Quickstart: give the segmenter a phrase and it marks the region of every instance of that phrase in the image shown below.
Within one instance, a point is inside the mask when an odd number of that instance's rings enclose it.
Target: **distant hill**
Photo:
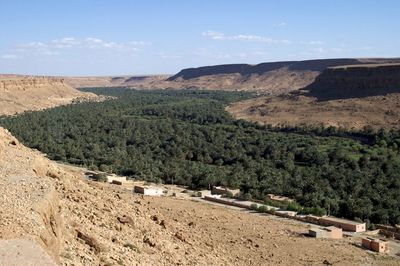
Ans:
[[[174,75],[113,76],[103,77],[63,77],[68,84],[76,88],[102,86],[108,87],[125,86],[141,89],[182,89],[191,88],[234,91],[236,90],[255,91],[275,95],[286,93],[306,87],[313,83],[320,74],[327,68],[331,67],[371,64],[400,63],[400,59],[361,59],[343,58],[341,59],[322,59],[298,61],[292,61],[270,62],[254,65],[246,64],[228,64],[184,69]]]
[[[291,94],[258,98],[234,104],[226,109],[236,117],[273,125],[308,125],[317,126],[321,125],[360,129],[367,125],[376,128],[400,128],[400,63],[364,63],[363,64],[328,67],[308,86]]]
[[[152,83],[162,83],[171,75],[150,75],[134,76],[124,75],[122,76],[109,76],[75,77],[62,77],[67,84],[75,88],[96,87],[118,87],[123,86],[139,88],[144,89],[153,88]]]
[[[232,74],[239,74],[243,76],[247,76],[255,74],[262,75],[275,70],[285,68],[289,71],[321,71],[328,67],[344,65],[361,64],[363,63],[356,59],[322,59],[318,60],[292,61],[271,62],[258,64],[257,65],[241,64],[219,65],[184,69],[175,75],[167,79],[169,81],[176,81],[180,79],[187,80],[209,75]]]
[[[0,115],[10,115],[28,110],[38,110],[42,109],[70,103],[79,100],[96,99],[99,97],[90,93],[84,93],[77,90],[66,84],[63,79],[59,78],[42,77],[34,76],[4,75],[0,75]]]

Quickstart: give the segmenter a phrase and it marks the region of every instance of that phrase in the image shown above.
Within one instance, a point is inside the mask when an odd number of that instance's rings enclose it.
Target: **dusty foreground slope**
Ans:
[[[74,101],[93,99],[98,98],[93,94],[80,92],[65,83],[63,79],[57,78],[37,77],[33,77],[10,75],[0,75],[0,114],[10,115],[28,110],[39,110],[47,108],[70,103]]]
[[[84,180],[81,171],[58,165],[46,159],[38,152],[27,148],[22,145],[5,130],[0,128],[0,233],[1,240],[18,238],[31,239],[40,244],[56,262],[65,265],[318,265],[332,263],[336,265],[400,265],[398,260],[373,255],[352,244],[360,242],[352,239],[334,240],[318,240],[302,236],[308,229],[303,225],[277,218],[256,215],[199,202],[173,198],[144,198],[110,185],[95,183]],[[32,251],[27,247],[21,246],[19,254]]]

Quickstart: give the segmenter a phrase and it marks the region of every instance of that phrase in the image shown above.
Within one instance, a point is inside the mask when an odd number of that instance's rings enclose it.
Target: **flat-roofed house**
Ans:
[[[388,242],[380,239],[370,238],[372,237],[362,238],[362,247],[366,248],[366,249],[374,251],[380,253],[387,253],[389,250],[388,246]]]
[[[112,174],[111,175],[107,175],[107,182],[117,184],[121,184],[126,182],[127,180],[127,178],[125,177],[119,176]],[[118,182],[113,182],[116,181]]]
[[[267,198],[274,201],[283,202],[293,202],[294,200],[288,197],[277,195],[271,194],[267,194]]]
[[[316,238],[322,238],[337,239],[341,239],[343,236],[342,230],[343,229],[332,226],[328,227],[323,227],[313,228],[309,229],[309,235]]]
[[[134,192],[137,193],[150,196],[159,196],[163,195],[163,190],[160,188],[148,186],[134,186]]]
[[[355,232],[362,232],[366,231],[366,224],[339,218],[328,216],[324,216],[319,219],[319,224],[325,226],[334,226],[340,228],[341,228],[346,231]]]
[[[238,189],[231,189],[226,187],[220,186],[213,186],[212,189],[211,194],[224,195],[228,195],[226,194],[230,193],[234,196],[238,195],[240,192],[240,190]]]

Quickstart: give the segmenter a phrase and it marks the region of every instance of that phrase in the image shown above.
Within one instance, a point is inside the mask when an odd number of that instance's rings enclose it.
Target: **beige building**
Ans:
[[[377,239],[368,237],[362,239],[362,247],[366,248],[366,249],[374,251],[380,253],[389,253],[388,242],[380,239]]]
[[[325,226],[334,226],[343,229],[344,231],[357,232],[365,232],[366,230],[366,224],[339,218],[328,216],[324,216],[319,219],[319,224]]]
[[[228,195],[226,194],[230,193],[234,196],[237,196],[240,192],[240,190],[238,189],[230,189],[225,187],[219,186],[213,186],[212,189],[211,194],[224,195]]]
[[[294,200],[290,198],[283,196],[276,195],[272,194],[267,194],[267,199],[274,200],[272,201],[285,202],[293,202]]]
[[[285,216],[294,217],[297,215],[297,212],[293,211],[280,210],[276,210],[275,213],[277,215]]]
[[[137,193],[150,196],[159,196],[163,195],[163,190],[160,188],[148,186],[134,186],[134,192]]]
[[[323,238],[336,239],[340,239],[343,237],[343,233],[341,228],[333,227],[335,226],[331,226],[329,227],[325,227],[313,228],[309,229],[309,235],[316,238]]]
[[[121,183],[121,184],[127,181],[126,177],[116,176],[118,175],[110,174],[112,175],[107,175],[107,182],[117,184],[119,184],[114,182],[115,181],[117,181]]]

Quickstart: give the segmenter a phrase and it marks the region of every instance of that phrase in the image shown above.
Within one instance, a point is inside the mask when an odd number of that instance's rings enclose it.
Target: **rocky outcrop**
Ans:
[[[59,78],[34,77],[16,77],[14,78],[6,78],[0,79],[0,88],[1,90],[10,92],[11,91],[20,90],[24,91],[42,87],[43,86],[66,86],[63,79]]]
[[[389,93],[396,93],[400,92],[400,64],[365,64],[367,65],[346,66],[340,67],[328,68],[321,73],[312,84],[304,89],[308,91],[307,95],[314,97],[321,101],[340,99],[359,98],[374,96],[385,95]]]

